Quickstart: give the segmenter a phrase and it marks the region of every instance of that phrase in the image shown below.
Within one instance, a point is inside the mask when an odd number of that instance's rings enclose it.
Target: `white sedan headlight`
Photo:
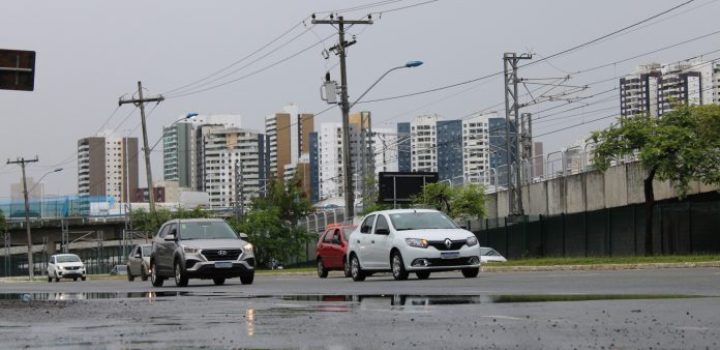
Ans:
[[[473,236],[469,237],[468,237],[466,241],[467,246],[471,247],[472,246],[477,245],[478,243],[477,237]]]
[[[253,252],[253,245],[250,243],[246,243],[243,247],[243,251],[248,252]]]
[[[426,239],[414,238],[406,238],[405,240],[408,245],[412,247],[425,248],[429,247],[428,246],[428,242]]]

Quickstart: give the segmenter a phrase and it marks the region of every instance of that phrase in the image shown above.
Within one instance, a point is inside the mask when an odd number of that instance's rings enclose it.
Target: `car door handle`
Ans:
[[[360,243],[360,240],[356,240],[356,243]]]
[[[371,244],[374,244],[376,242],[373,240],[372,239]]]

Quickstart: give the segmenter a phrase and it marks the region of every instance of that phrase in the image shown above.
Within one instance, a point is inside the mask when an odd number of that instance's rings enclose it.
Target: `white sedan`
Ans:
[[[406,280],[410,272],[414,272],[419,279],[427,279],[433,271],[443,271],[460,270],[465,277],[472,278],[478,275],[481,262],[478,240],[474,234],[456,226],[454,222],[439,211],[426,209],[400,209],[373,212],[364,217],[361,224],[350,236],[349,241],[348,256],[352,279],[360,282],[373,273],[390,271],[396,280]]]
[[[86,281],[86,269],[84,264],[78,255],[72,254],[57,254],[51,256],[48,262],[47,272],[48,278],[48,282],[52,282],[53,277],[57,283],[62,278],[72,278],[75,282],[79,278]]]

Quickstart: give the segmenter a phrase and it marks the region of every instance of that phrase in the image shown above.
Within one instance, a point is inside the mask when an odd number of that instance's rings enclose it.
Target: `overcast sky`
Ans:
[[[73,194],[77,192],[76,145],[79,138],[95,135],[112,114],[105,128],[140,138],[139,114],[130,104],[117,108],[119,96],[135,93],[137,81],[142,80],[146,95],[164,94],[167,100],[157,106],[149,105],[148,129],[151,144],[161,136],[161,128],[188,112],[242,114],[244,127],[262,130],[264,116],[282,109],[287,103],[296,103],[303,112],[316,113],[328,107],[319,97],[319,86],[327,69],[339,81],[336,56],[324,59],[321,51],[335,44],[334,29],[327,25],[311,26],[309,15],[327,16],[329,10],[341,10],[381,1],[260,0],[232,1],[4,1],[0,26],[0,48],[37,51],[35,92],[0,91],[0,198],[9,197],[10,185],[21,178],[19,166],[4,164],[8,158],[39,156],[39,162],[28,166],[28,175],[37,178],[58,165],[66,170],[44,178],[46,194]],[[533,52],[536,60],[622,28],[684,2],[680,0],[607,0],[603,1],[549,0],[484,1],[442,0],[399,10],[424,0],[400,0],[343,14],[347,19],[358,19],[373,11],[374,24],[349,28],[358,42],[348,52],[350,100],[358,96],[386,70],[410,60],[423,60],[424,66],[393,72],[366,96],[366,100],[399,95],[446,86],[501,71],[503,52]],[[520,69],[520,77],[534,79],[562,77],[570,73],[628,58],[718,30],[717,17],[720,7],[717,0],[698,0],[633,30],[550,60]],[[375,127],[392,127],[419,114],[437,114],[445,119],[461,118],[503,102],[503,82],[501,76],[427,94],[356,106],[354,110],[371,110]],[[619,112],[619,99],[614,91],[585,101],[592,104],[565,114],[536,113],[548,119],[534,125],[535,136],[584,122],[588,124],[539,137],[548,153],[587,137],[588,131],[608,126],[612,118],[590,121]],[[567,85],[582,85],[630,73],[638,63],[672,62],[716,50],[720,43],[718,34],[700,40],[583,74],[572,74]],[[203,78],[253,53],[284,33],[289,33],[266,49],[226,70],[219,80],[206,85],[196,84],[185,90],[171,91]],[[589,96],[618,86],[616,78],[571,96]],[[162,160],[159,146],[152,159],[154,178],[162,178]],[[338,108],[320,115],[315,122],[341,120]],[[567,101],[528,106],[525,112],[538,112]],[[578,102],[551,112],[582,106]],[[140,184],[146,183],[141,161]],[[494,108],[504,116],[503,106]]]

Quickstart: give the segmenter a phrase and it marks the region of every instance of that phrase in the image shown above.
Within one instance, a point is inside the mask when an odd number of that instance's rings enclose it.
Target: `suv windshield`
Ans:
[[[75,262],[79,262],[81,261],[79,257],[75,255],[64,255],[62,256],[57,256],[57,262],[60,263]]]
[[[389,215],[393,226],[394,226],[397,231],[423,229],[456,229],[457,227],[452,221],[443,214],[438,212],[407,212],[403,213],[394,213]]]
[[[180,223],[179,236],[181,240],[204,239],[237,239],[237,235],[235,233],[225,222],[217,221],[198,221],[196,222],[184,222]]]

